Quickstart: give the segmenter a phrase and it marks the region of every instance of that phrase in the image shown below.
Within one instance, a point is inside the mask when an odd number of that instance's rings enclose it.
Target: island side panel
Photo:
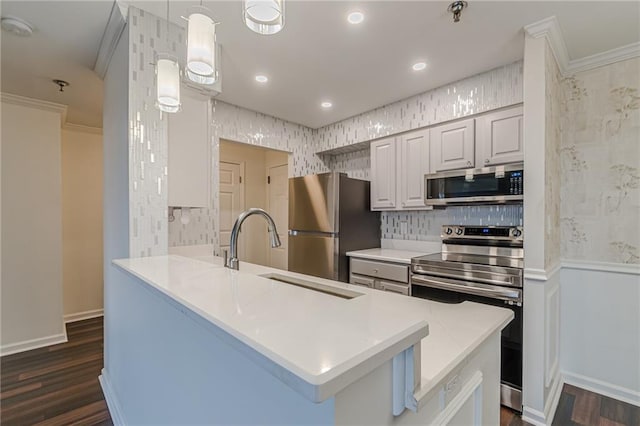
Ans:
[[[143,282],[124,271],[114,267],[114,278],[105,286],[105,298],[109,300],[105,314],[106,354],[102,380],[109,384],[103,388],[111,394],[106,396],[111,410],[118,409],[117,415],[126,424],[334,424],[334,398],[329,399],[319,404],[311,402],[256,364],[245,355],[224,341],[211,330],[194,320],[194,314]]]
[[[497,425],[500,419],[500,330],[492,334],[477,348],[466,357],[448,374],[436,384],[429,385],[430,389],[418,402],[419,410],[415,413],[407,409],[400,416],[393,416],[392,386],[393,374],[392,361],[388,362],[337,394],[335,398],[335,424],[364,425],[466,424]],[[445,387],[456,376],[458,377],[457,384],[451,387],[451,391],[442,399],[442,393]],[[422,354],[422,362],[428,362],[429,354]]]

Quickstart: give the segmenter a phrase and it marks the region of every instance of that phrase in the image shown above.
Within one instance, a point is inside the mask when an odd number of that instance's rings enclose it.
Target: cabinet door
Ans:
[[[432,172],[442,171],[456,169],[461,169],[474,167],[474,119],[469,119],[431,128],[431,168]]]
[[[390,138],[371,143],[371,210],[392,210],[396,208],[396,149],[395,138]]]
[[[376,280],[375,284],[375,288],[384,291],[396,293],[409,296],[409,288],[410,288],[408,284],[404,285],[399,283],[392,282],[381,280]]]
[[[184,207],[210,207],[211,158],[210,143],[208,128],[208,111],[209,103],[208,99],[184,90],[182,98],[182,111],[175,114],[166,114],[168,122],[168,205]]]
[[[429,173],[429,130],[423,130],[402,136],[400,140],[400,162],[398,171],[400,183],[400,204],[399,208],[403,209],[416,208],[425,208],[424,174]]]
[[[363,286],[370,288],[374,288],[374,279],[369,277],[357,275],[358,274],[351,274],[350,277],[349,283],[352,284]]]
[[[488,114],[477,119],[476,138],[479,167],[516,162],[522,162],[524,159],[523,144],[523,107],[517,107]]]

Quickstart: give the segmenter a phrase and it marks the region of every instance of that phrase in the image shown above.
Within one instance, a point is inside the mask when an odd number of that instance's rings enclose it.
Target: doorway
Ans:
[[[219,170],[220,176],[220,246],[222,251],[229,249],[231,230],[238,216],[242,211],[254,207],[265,209],[274,219],[282,245],[278,248],[272,249],[269,244],[268,229],[265,221],[251,217],[244,223],[239,237],[238,254],[241,261],[287,270],[288,194],[288,153],[226,140],[220,140]]]

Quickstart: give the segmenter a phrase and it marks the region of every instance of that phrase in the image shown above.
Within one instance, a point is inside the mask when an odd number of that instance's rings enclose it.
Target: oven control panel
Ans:
[[[511,240],[509,241],[523,240],[523,228],[519,226],[474,226],[452,225],[444,225],[442,228],[441,237],[445,240],[454,239],[458,238],[463,239],[496,240]]]

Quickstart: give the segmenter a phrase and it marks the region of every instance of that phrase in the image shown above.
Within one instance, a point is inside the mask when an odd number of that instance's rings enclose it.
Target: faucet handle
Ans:
[[[229,267],[228,256],[228,250],[224,249],[226,250],[223,250],[224,265],[225,267]]]

